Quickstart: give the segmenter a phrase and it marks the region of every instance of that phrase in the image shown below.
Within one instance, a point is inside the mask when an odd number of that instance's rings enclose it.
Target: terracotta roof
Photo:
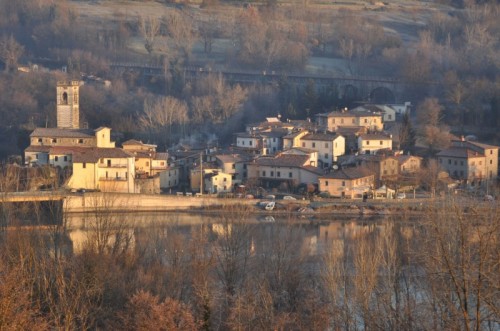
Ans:
[[[73,163],[82,163],[84,162],[95,163],[101,158],[126,158],[135,157],[131,154],[119,148],[109,148],[87,147],[74,147],[54,146],[50,148],[50,154],[71,154],[73,157]]]
[[[469,148],[461,147],[452,147],[447,149],[443,150],[436,154],[438,156],[454,157],[459,158],[467,158],[480,157],[484,157],[484,154],[480,153]]]
[[[131,140],[128,140],[122,143],[122,145],[143,145],[142,141],[137,140],[133,139],[129,139]]]
[[[270,166],[291,167],[300,167],[304,166],[307,161],[309,160],[309,156],[302,155],[284,154],[280,154],[279,156],[273,157],[262,157],[255,160],[258,165],[265,166]]]
[[[332,111],[334,112],[318,114],[315,116],[326,117],[355,117],[376,116],[381,116],[381,114],[379,113],[375,113],[368,111],[358,111],[354,112],[350,111],[343,112],[339,111]]]
[[[169,157],[168,153],[162,152],[157,152],[156,155],[155,160],[168,160],[168,155]]]
[[[339,134],[346,135],[353,134],[351,135],[357,134],[364,133],[367,131],[366,127],[362,126],[341,126],[343,127],[338,127],[336,131]]]
[[[357,179],[366,177],[374,175],[374,173],[368,169],[364,167],[353,167],[349,168],[345,168],[334,171],[322,177],[324,178],[341,179]]]
[[[317,152],[316,150],[308,148],[302,147],[293,147],[289,149],[282,152],[282,153],[286,155],[289,154],[294,154],[293,151],[298,151],[303,153],[307,153],[308,154]]]
[[[320,133],[310,133],[301,138],[301,140],[313,140],[328,141],[332,141],[338,137],[340,136],[336,134]]]
[[[308,171],[321,176],[322,175],[324,175],[324,170],[321,169],[313,166],[308,165],[306,166],[302,166],[301,168]]]
[[[88,129],[71,129],[49,128],[36,128],[30,135],[30,137],[38,137],[61,138],[95,138],[95,135],[93,131]]]
[[[245,162],[251,160],[253,157],[251,155],[243,154],[218,154],[220,155],[215,155],[215,157],[224,163],[228,163],[232,162],[236,163],[241,162]]]
[[[25,152],[44,152],[48,153],[50,150],[51,146],[28,146],[25,150]]]
[[[417,156],[411,155],[397,155],[396,157],[398,160],[400,164],[402,164],[413,158],[415,158],[421,160],[422,160],[422,158]]]
[[[366,133],[368,134],[363,134],[359,136],[364,140],[393,140],[391,139],[393,138],[388,135],[381,133]]]

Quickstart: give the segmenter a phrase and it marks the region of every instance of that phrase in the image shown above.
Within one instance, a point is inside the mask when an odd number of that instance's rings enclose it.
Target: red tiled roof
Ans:
[[[364,167],[354,167],[350,168],[345,168],[334,171],[322,177],[322,178],[343,179],[357,179],[366,177],[374,175],[374,173],[368,169]]]
[[[480,153],[469,148],[461,147],[453,147],[443,150],[436,154],[438,156],[443,156],[461,158],[463,158],[484,157],[484,154]]]

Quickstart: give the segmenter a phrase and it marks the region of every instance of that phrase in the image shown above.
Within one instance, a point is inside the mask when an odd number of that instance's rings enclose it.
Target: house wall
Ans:
[[[362,154],[375,154],[377,151],[387,149],[391,149],[392,151],[392,139],[363,139],[362,137],[358,137],[358,141],[359,151]]]
[[[98,185],[97,164],[91,163],[73,163],[73,173],[68,181],[67,186],[72,189],[97,189]]]
[[[110,136],[111,132],[111,128],[101,128],[100,130],[95,132],[96,137],[96,141],[97,147],[106,148],[114,148],[115,146],[115,142],[111,142],[111,138]]]
[[[231,192],[232,190],[232,182],[231,175],[220,172],[218,175],[205,179],[205,183],[204,192],[212,193],[225,192]]]
[[[292,181],[296,185],[303,183],[317,183],[318,175],[304,169],[296,167],[280,167],[264,166],[260,166],[256,164],[250,163],[248,166],[248,173],[249,179],[275,180]]]
[[[179,183],[179,169],[177,168],[170,168],[166,170],[159,173],[160,183],[160,188],[163,189],[169,189],[175,187],[180,184]]]
[[[31,146],[66,146],[89,147],[93,147],[97,146],[96,140],[94,137],[88,138],[83,138],[57,137],[38,137],[34,136],[30,138]]]
[[[372,186],[374,185],[374,176],[373,175],[355,179],[345,179],[323,178],[319,178],[319,192],[327,192],[333,197],[343,197],[344,192],[344,197],[351,198],[360,198],[356,195],[360,194],[354,189],[358,188]]]

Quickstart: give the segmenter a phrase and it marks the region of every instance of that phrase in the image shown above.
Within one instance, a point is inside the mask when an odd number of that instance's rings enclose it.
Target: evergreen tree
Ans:
[[[416,133],[411,123],[408,113],[403,114],[402,124],[399,131],[400,147],[405,153],[413,151],[415,146],[416,140]]]

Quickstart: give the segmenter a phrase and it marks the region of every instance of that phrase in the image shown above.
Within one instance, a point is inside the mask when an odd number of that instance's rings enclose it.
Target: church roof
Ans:
[[[36,137],[59,138],[95,138],[94,130],[84,129],[73,129],[51,128],[36,128],[30,135],[30,137]]]

